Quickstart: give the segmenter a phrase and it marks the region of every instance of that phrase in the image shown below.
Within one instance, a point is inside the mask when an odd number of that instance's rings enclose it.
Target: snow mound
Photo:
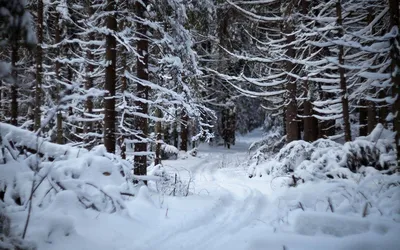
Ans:
[[[312,143],[301,141],[293,141],[285,146],[273,157],[269,160],[261,162],[259,160],[253,161],[250,165],[248,173],[250,177],[256,176],[269,175],[276,177],[291,174],[305,181],[310,181],[318,179],[351,178],[358,179],[359,173],[365,174],[375,172],[370,169],[375,169],[384,173],[392,173],[396,172],[396,151],[393,146],[394,142],[394,133],[385,129],[380,123],[370,135],[365,137],[359,137],[355,141],[347,142],[343,145],[327,139],[320,139]]]
[[[133,182],[133,175],[131,171],[132,164],[113,154],[107,153],[103,145],[97,146],[90,151],[65,145],[57,145],[43,139],[30,132],[25,131],[18,128],[0,123],[1,139],[0,149],[2,153],[0,159],[0,209],[4,209],[6,215],[10,217],[12,231],[20,238],[23,232],[27,215],[33,213],[30,219],[30,224],[35,225],[34,230],[28,225],[27,232],[28,238],[39,244],[49,244],[67,237],[79,237],[75,229],[76,216],[82,214],[87,208],[101,213],[111,213],[126,214],[126,201],[137,195],[137,188]],[[34,245],[28,245],[22,248],[24,242],[15,241],[13,237],[2,236],[0,231],[0,249],[14,249],[13,245],[22,247],[18,249],[34,249]],[[19,150],[25,151],[22,155]],[[34,145],[42,145],[38,147]]]
[[[179,196],[188,196],[190,193],[190,188],[191,180],[183,180],[181,177],[179,172],[169,168],[168,169],[162,165],[150,166],[149,176],[154,176],[160,178],[154,182],[148,184],[152,187],[159,193],[164,195]]]

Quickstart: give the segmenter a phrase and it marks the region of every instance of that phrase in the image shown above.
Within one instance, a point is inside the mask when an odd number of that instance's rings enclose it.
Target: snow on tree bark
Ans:
[[[17,42],[15,40],[15,43],[11,45],[11,52],[12,70],[12,74],[13,80],[12,78],[11,95],[11,124],[15,126],[19,125],[18,124],[18,114],[19,116],[18,109],[18,84],[19,86],[17,63],[19,59],[18,55],[18,51],[19,47]]]
[[[137,34],[138,38],[137,45],[137,77],[141,80],[149,81],[148,62],[148,27],[145,23],[148,1],[144,0],[140,2],[138,0],[135,4],[136,10],[136,16],[138,17],[137,26]],[[138,131],[140,131],[136,139],[134,149],[135,153],[134,162],[134,174],[139,175],[147,175],[147,158],[146,154],[147,150],[147,145],[146,140],[148,132],[148,121],[146,116],[148,112],[148,104],[139,100],[135,102],[136,106],[140,108],[139,112],[145,116],[137,116],[135,120],[135,126]],[[143,85],[139,82],[137,85],[137,97],[144,100],[149,100],[149,91],[147,86]]]
[[[38,0],[37,5],[37,24],[36,29],[37,39],[38,43],[36,47],[36,77],[35,88],[34,95],[35,93],[34,112],[34,125],[33,130],[38,131],[41,125],[41,116],[42,94],[42,85],[43,63],[43,51],[42,47],[43,43],[43,0]]]
[[[116,114],[115,107],[116,69],[116,40],[113,33],[117,31],[117,22],[113,12],[116,11],[116,2],[113,0],[108,0],[106,10],[108,12],[107,21],[107,25],[108,33],[106,36],[106,58],[107,64],[105,78],[105,89],[107,92],[104,98],[104,144],[108,152],[115,153],[116,138],[115,133]]]
[[[344,49],[343,45],[339,45],[339,50],[338,57],[340,81],[341,97],[342,106],[343,114],[345,141],[351,141],[351,135],[350,118],[349,109],[348,96],[346,78],[345,74],[344,61]],[[338,35],[339,37],[343,37],[343,24],[342,13],[341,0],[339,0],[336,4],[337,19],[338,29]]]
[[[287,92],[287,101],[288,103],[286,109],[286,118],[285,116],[286,124],[286,139],[287,143],[299,139],[299,132],[297,118],[297,111],[296,90],[297,86],[296,85],[296,80],[292,76],[288,75],[287,78],[287,82],[286,86]],[[295,37],[293,33],[292,25],[289,21],[284,24],[284,32],[286,37],[286,41],[287,47],[286,55],[288,59],[285,66],[286,72],[291,73],[295,66],[289,59],[294,58],[295,52],[294,45],[290,43],[294,42]]]
[[[56,119],[57,121],[57,136],[56,140],[57,144],[63,144],[63,128],[62,123],[63,125],[63,120],[62,111],[58,110]],[[60,74],[61,64],[58,59],[57,61],[56,59],[55,66],[55,71],[57,83],[57,92],[58,104],[61,100],[61,78]],[[61,36],[60,23],[59,25],[60,19],[60,14],[56,12],[55,25],[56,25],[55,32],[55,45],[56,43],[59,47],[60,45],[61,40]],[[60,49],[58,46],[57,51],[57,56],[59,57],[61,56]]]
[[[187,113],[185,110],[182,110],[181,113],[181,127],[180,136],[181,134],[180,150],[182,150],[186,152],[188,149],[188,123],[189,121]]]

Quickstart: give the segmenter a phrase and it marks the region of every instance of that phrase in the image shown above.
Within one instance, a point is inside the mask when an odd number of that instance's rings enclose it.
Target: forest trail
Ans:
[[[248,178],[246,174],[247,166],[243,165],[249,156],[247,151],[249,143],[261,135],[261,130],[257,130],[245,137],[239,137],[237,143],[229,149],[221,147],[216,148],[205,145],[200,145],[198,156],[182,160],[167,161],[163,162],[167,168],[172,167],[179,171],[183,179],[191,179],[191,185],[193,189],[194,197],[186,197],[186,202],[181,198],[169,197],[168,204],[162,204],[167,211],[164,219],[159,222],[158,226],[152,227],[152,232],[135,244],[133,249],[222,249],[227,241],[231,241],[231,236],[239,234],[241,230],[254,227],[255,224],[260,223],[259,218],[267,203],[267,196],[260,191],[257,187],[248,185]],[[195,197],[202,199],[204,203],[190,204]],[[180,206],[178,210],[174,211],[174,207]],[[269,188],[264,190],[268,192]]]
[[[235,250],[309,250],[313,249],[336,250],[359,250],[385,249],[396,250],[400,242],[397,236],[400,230],[397,223],[372,219],[367,221],[363,218],[348,217],[327,212],[324,201],[318,201],[318,195],[325,195],[325,190],[330,190],[331,186],[307,186],[295,188],[289,188],[278,185],[272,185],[269,176],[249,179],[247,173],[248,145],[261,137],[261,130],[257,130],[244,137],[238,137],[236,145],[229,150],[222,147],[211,147],[207,145],[201,145],[197,156],[183,159],[163,161],[165,168],[179,173],[183,182],[190,182],[190,195],[186,197],[165,195],[143,186],[135,198],[127,202],[127,209],[121,213],[108,214],[87,210],[68,211],[71,215],[75,232],[67,237],[60,237],[39,247],[39,249],[76,250],[178,250],[220,250],[224,249]],[[346,231],[346,237],[338,237],[337,232],[341,232],[343,227]],[[299,201],[303,201],[305,212],[299,208]]]

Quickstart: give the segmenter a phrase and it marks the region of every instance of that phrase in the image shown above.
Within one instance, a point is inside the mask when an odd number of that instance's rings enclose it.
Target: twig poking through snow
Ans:
[[[299,202],[299,206],[304,212],[305,210],[301,202]]]
[[[363,212],[362,215],[363,218],[367,216],[368,214],[368,205],[372,205],[368,202],[366,202],[364,206]]]
[[[334,213],[334,210],[332,202],[330,197],[328,197],[328,201],[329,207],[332,213]]]

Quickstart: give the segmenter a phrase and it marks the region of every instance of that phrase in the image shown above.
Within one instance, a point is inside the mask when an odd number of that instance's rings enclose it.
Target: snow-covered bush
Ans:
[[[393,146],[394,140],[394,133],[385,129],[380,123],[369,136],[364,137],[360,137],[353,141],[347,142],[343,145],[327,139],[320,139],[312,143],[301,141],[294,141],[284,146],[275,156],[268,160],[257,164],[252,163],[249,168],[249,177],[266,175],[279,176],[292,175],[305,181],[319,179],[348,178],[352,178],[357,179],[359,174],[366,173],[365,171],[371,167],[384,173],[392,173],[396,171],[396,152]]]
[[[162,159],[177,159],[179,152],[179,151],[175,146],[164,143],[161,146],[161,153]]]
[[[160,178],[153,183],[148,184],[150,185],[154,184],[155,189],[160,193],[164,195],[181,196],[189,196],[190,190],[191,180],[185,181],[181,178],[178,171],[168,171],[164,166],[160,164],[161,165],[153,166],[149,174],[151,176],[155,176]]]
[[[137,189],[133,182],[134,177],[131,172],[132,164],[113,154],[108,153],[103,145],[96,146],[90,151],[72,147],[67,145],[61,145],[50,143],[30,132],[5,124],[0,123],[1,150],[0,171],[0,207],[11,220],[12,228],[15,233],[9,236],[5,233],[7,228],[5,221],[0,222],[0,249],[35,249],[30,245],[20,240],[27,230],[24,226],[27,216],[33,210],[35,215],[33,220],[42,219],[41,223],[34,222],[35,226],[40,223],[41,227],[31,231],[31,237],[51,243],[58,236],[66,237],[75,233],[73,221],[69,215],[80,210],[91,209],[104,213],[125,213],[125,201],[136,195]]]
[[[49,206],[56,198],[60,194],[67,191],[71,191],[75,193],[81,205],[86,208],[90,208],[104,212],[114,212],[124,209],[123,199],[134,195],[134,190],[132,182],[131,164],[106,152],[104,146],[97,146],[90,151],[73,148],[65,145],[59,145],[47,142],[30,132],[7,125],[1,124],[2,148],[8,150],[2,150],[4,160],[0,168],[0,191],[2,195],[0,205],[6,207],[26,207],[31,196],[33,201],[33,205],[45,208]],[[20,149],[26,152],[21,154]],[[32,195],[32,186],[34,187]]]

